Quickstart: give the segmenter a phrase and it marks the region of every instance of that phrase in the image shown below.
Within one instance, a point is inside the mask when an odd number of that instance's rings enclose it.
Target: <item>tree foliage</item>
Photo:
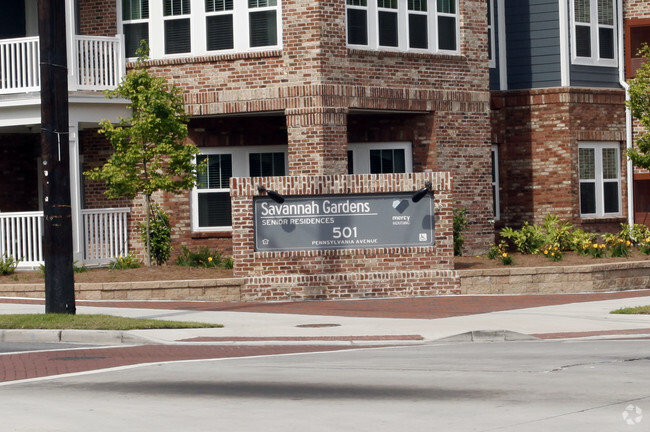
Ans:
[[[130,101],[127,107],[132,110],[132,116],[125,118],[121,116],[117,125],[108,120],[102,120],[99,132],[105,135],[112,145],[114,150],[113,154],[103,166],[84,173],[88,178],[106,183],[106,195],[111,198],[125,197],[134,198],[140,193],[145,194],[147,233],[149,224],[151,195],[158,191],[180,193],[193,187],[196,181],[195,155],[200,152],[195,145],[183,143],[188,134],[187,124],[188,119],[184,109],[181,89],[167,82],[165,78],[152,75],[146,68],[148,47],[144,43],[138,51],[138,59],[134,69],[128,73],[117,88],[106,92],[108,98],[124,98]],[[150,262],[150,241],[147,241],[148,262]]]
[[[634,148],[628,150],[628,156],[636,166],[648,169],[650,169],[650,46],[644,45],[640,52],[645,59],[644,63],[636,72],[636,78],[630,80],[629,94],[630,98],[626,105],[630,108],[632,114],[641,124],[645,128],[645,132],[639,135],[636,142],[638,149]]]

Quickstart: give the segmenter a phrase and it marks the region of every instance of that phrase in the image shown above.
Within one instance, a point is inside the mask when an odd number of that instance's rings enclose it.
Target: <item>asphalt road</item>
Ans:
[[[1,383],[2,402],[0,409],[3,431],[215,431],[435,431],[608,431],[650,430],[650,345],[646,340],[631,341],[553,341],[450,344],[353,350],[151,364],[27,381]]]

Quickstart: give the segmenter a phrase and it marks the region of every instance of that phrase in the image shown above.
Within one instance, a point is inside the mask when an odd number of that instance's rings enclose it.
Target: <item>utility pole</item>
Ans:
[[[41,81],[41,143],[44,201],[43,205],[44,223],[43,247],[45,266],[45,312],[74,314],[76,310],[74,292],[73,251],[70,186],[69,147],[68,78],[66,44],[65,0],[39,0],[40,71]]]

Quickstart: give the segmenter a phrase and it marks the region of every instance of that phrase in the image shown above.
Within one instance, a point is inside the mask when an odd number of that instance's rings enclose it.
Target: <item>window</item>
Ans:
[[[579,148],[579,170],[580,192],[580,212],[582,217],[620,216],[621,212],[620,169],[620,147],[618,143],[580,143]]]
[[[191,197],[192,215],[192,230],[196,232],[205,231],[226,231],[232,229],[229,181],[231,177],[284,176],[287,171],[287,149],[280,146],[267,146],[263,147],[237,147],[203,148],[201,154],[197,155],[197,164],[206,161],[206,171],[199,174],[196,187],[192,191]]]
[[[496,220],[500,220],[500,212],[499,173],[499,168],[498,145],[492,145],[491,158],[492,156],[492,177],[491,175],[492,183],[493,200],[494,218]]]
[[[642,47],[644,43],[650,44],[650,18],[646,19],[632,19],[626,20],[625,42],[626,66],[626,78],[634,78],[636,75],[636,70],[644,63],[644,58],[639,55],[639,51]]]
[[[123,29],[125,37],[125,49],[127,57],[136,57],[136,52],[140,45],[141,40],[149,41],[149,25],[148,21],[149,15],[149,7],[148,0],[122,0],[122,13]]]
[[[605,66],[616,66],[616,17],[614,0],[572,0],[572,60],[574,64],[579,64]]]
[[[149,4],[149,0],[122,0],[122,27],[127,39],[127,56],[133,58],[141,38],[149,41],[151,58],[163,58],[167,56],[190,55],[205,55],[213,53],[231,53],[281,48],[281,0],[168,0],[156,1]],[[149,34],[163,36],[150,38]]]
[[[164,18],[164,32],[165,54],[172,54],[187,53],[191,51],[190,20],[190,0],[164,0],[164,7],[163,12]]]
[[[349,144],[348,149],[348,174],[374,174],[405,173],[412,172],[412,156],[411,143],[402,142],[404,143],[379,143]]]
[[[488,29],[487,27],[488,39],[488,50],[489,68],[495,68],[496,66],[495,32],[494,25],[494,0],[488,0],[487,15]]]
[[[458,45],[459,25],[457,0],[346,0],[346,17],[347,39],[348,46],[357,48],[423,52],[437,52],[458,53]]]

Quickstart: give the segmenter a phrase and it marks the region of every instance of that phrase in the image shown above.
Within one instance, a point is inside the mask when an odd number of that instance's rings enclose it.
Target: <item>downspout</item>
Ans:
[[[627,103],[630,99],[629,90],[629,86],[626,80],[625,71],[625,54],[624,31],[623,0],[619,0],[617,5],[618,9],[618,42],[619,82],[625,91],[625,98],[626,104],[625,113],[625,130],[626,150],[633,148],[633,121],[631,111],[627,105]],[[632,162],[626,155],[627,161],[627,201],[628,223],[631,227],[634,223],[634,198],[633,194],[634,190],[634,167]]]

